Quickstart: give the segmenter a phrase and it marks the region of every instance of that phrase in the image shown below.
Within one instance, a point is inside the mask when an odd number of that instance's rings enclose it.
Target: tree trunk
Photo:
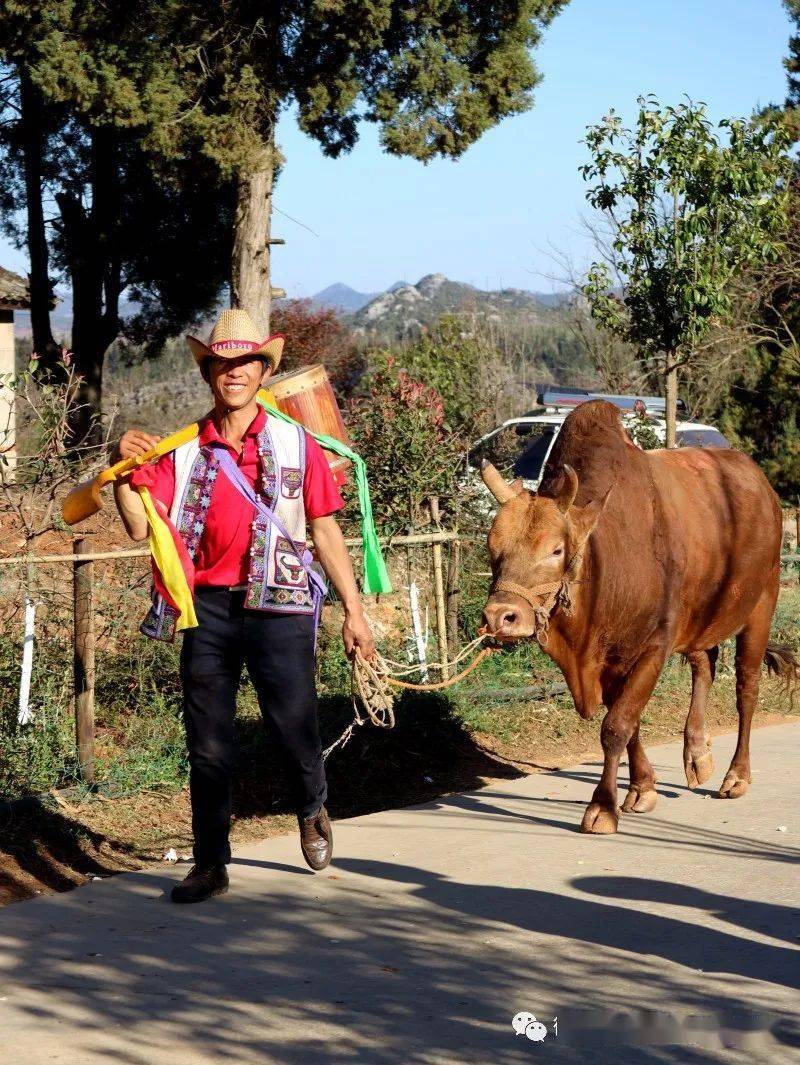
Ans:
[[[118,309],[121,290],[121,267],[115,247],[116,202],[118,183],[114,134],[110,129],[100,127],[91,130],[91,207],[88,214],[78,198],[72,194],[62,194],[57,197],[63,225],[64,243],[69,263],[73,295],[73,318],[72,341],[76,370],[83,380],[78,392],[76,405],[70,417],[73,450],[102,441],[102,371],[106,350],[118,334],[119,324]]]
[[[25,71],[20,70],[20,97],[22,148],[26,195],[27,227],[27,244],[30,262],[30,276],[31,322],[34,350],[40,357],[39,370],[52,370],[60,354],[52,334],[50,319],[52,288],[49,276],[49,251],[46,237],[42,197],[42,161],[44,153],[44,111],[41,96]]]
[[[666,356],[665,379],[665,393],[666,407],[665,412],[666,432],[665,447],[674,449],[677,445],[676,429],[677,417],[678,383],[677,352],[668,352]]]
[[[65,195],[58,198],[65,233],[73,300],[72,345],[75,369],[82,379],[76,398],[76,404],[69,416],[73,448],[99,443],[100,436],[99,420],[102,401],[102,363],[105,350],[100,332],[103,315],[102,300],[102,273],[99,268],[97,248],[91,217],[87,216],[77,198]]]
[[[251,173],[239,175],[238,181],[231,269],[231,306],[245,308],[265,337],[269,334],[271,299],[270,262],[270,228],[275,155],[274,138],[266,148],[256,168]]]

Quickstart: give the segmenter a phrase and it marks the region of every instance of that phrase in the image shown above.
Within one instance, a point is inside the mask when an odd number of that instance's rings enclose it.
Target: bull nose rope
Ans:
[[[355,717],[335,742],[323,751],[324,760],[337,748],[346,745],[356,728],[369,722],[378,727],[393,728],[395,723],[392,687],[418,691],[436,691],[446,689],[460,682],[486,658],[501,649],[497,647],[487,647],[479,651],[470,665],[446,681],[419,684],[405,681],[399,678],[427,669],[444,670],[444,663],[405,664],[384,657],[377,653],[371,661],[365,660],[357,650],[352,662],[351,681],[351,695]],[[532,606],[534,613],[534,635],[542,647],[546,646],[550,619],[558,608],[569,614],[572,609],[571,586],[576,582],[574,576],[582,560],[584,550],[578,549],[569,561],[560,579],[531,587],[527,587],[508,581],[496,581],[494,591],[505,590],[521,596]],[[464,647],[448,666],[455,667],[474,651],[486,639],[492,638],[497,634],[485,631]],[[365,709],[366,717],[360,712],[359,704]]]
[[[475,656],[471,663],[449,679],[430,683],[413,683],[402,678],[423,670],[444,670],[444,663],[434,663],[408,664],[389,659],[377,653],[372,660],[365,660],[357,649],[352,662],[351,679],[351,695],[354,711],[354,718],[337,740],[322,752],[324,760],[338,747],[346,745],[356,728],[369,722],[377,727],[392,728],[395,724],[393,688],[420,691],[437,691],[446,689],[460,682],[486,658],[498,651],[498,647],[484,647]],[[468,643],[447,666],[454,667],[462,662],[493,634],[486,631]]]

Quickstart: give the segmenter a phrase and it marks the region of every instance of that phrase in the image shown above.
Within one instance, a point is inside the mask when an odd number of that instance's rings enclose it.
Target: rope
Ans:
[[[582,562],[584,549],[582,547],[577,550],[568,563],[561,577],[557,580],[529,587],[501,578],[493,584],[492,592],[507,591],[524,599],[533,608],[534,622],[534,635],[542,648],[546,648],[551,617],[556,610],[561,610],[569,616],[572,612],[572,586],[579,582],[574,579],[572,575]]]
[[[500,648],[484,648],[476,657],[471,664],[455,676],[445,681],[434,683],[428,683],[416,684],[399,680],[389,676],[386,679],[389,684],[400,688],[419,691],[434,691],[446,689],[462,680],[478,666],[483,659],[497,652]]]
[[[433,663],[407,664],[388,659],[378,653],[370,660],[365,660],[357,649],[352,661],[351,680],[351,695],[354,711],[353,720],[334,743],[323,751],[324,760],[338,747],[346,745],[356,728],[369,722],[377,727],[390,728],[395,726],[394,700],[391,687],[419,691],[437,691],[446,689],[460,682],[486,658],[500,649],[495,647],[480,650],[471,663],[455,675],[446,680],[430,683],[413,683],[399,678],[424,670],[444,670],[446,666],[455,667],[476,650],[481,643],[493,634],[487,632],[482,634],[466,645],[450,663]],[[362,715],[359,707],[363,707],[366,716]]]
[[[426,663],[410,665],[385,658],[378,653],[369,661],[365,660],[357,650],[352,662],[351,683],[351,695],[354,711],[354,719],[336,741],[322,753],[325,760],[337,747],[346,745],[356,728],[369,721],[377,727],[392,728],[395,722],[392,687],[418,691],[437,691],[446,689],[460,682],[487,657],[500,649],[493,647],[482,649],[468,666],[454,676],[440,682],[416,684],[399,678],[426,669],[445,670],[445,663]],[[551,616],[558,609],[571,614],[572,606],[571,586],[575,582],[572,575],[582,561],[583,551],[579,548],[569,561],[560,579],[531,587],[527,587],[502,579],[495,583],[493,591],[506,590],[521,596],[533,607],[535,637],[542,647],[546,647]],[[455,667],[477,648],[484,640],[493,636],[491,632],[485,632],[465,646],[448,666]],[[365,709],[366,718],[360,713],[359,704]],[[538,597],[544,595],[544,600],[539,602]]]

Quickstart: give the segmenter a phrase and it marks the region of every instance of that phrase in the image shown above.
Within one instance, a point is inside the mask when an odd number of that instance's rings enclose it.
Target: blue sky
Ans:
[[[415,281],[434,271],[485,288],[508,286],[540,290],[560,287],[546,276],[556,271],[550,248],[566,251],[579,263],[589,256],[579,219],[589,214],[578,166],[587,159],[581,141],[586,125],[598,121],[612,106],[628,119],[634,114],[636,95],[652,92],[663,102],[678,102],[683,94],[707,103],[712,118],[749,114],[755,107],[785,98],[783,66],[790,28],[781,0],[573,0],[549,29],[535,57],[543,76],[531,112],[508,120],[488,133],[457,162],[437,161],[427,165],[382,154],[374,130],[364,125],[360,142],[349,156],[330,161],[297,128],[290,114],[283,118],[278,137],[287,160],[276,190],[273,232],[287,241],[273,256],[273,281],[293,296],[309,295],[338,280],[362,291],[380,291],[396,280]],[[25,257],[6,245],[0,248],[0,264],[25,270]]]

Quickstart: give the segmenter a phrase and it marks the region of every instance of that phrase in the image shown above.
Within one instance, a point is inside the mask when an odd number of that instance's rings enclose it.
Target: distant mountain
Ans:
[[[510,317],[528,322],[541,320],[564,303],[567,294],[557,293],[535,293],[515,288],[492,291],[483,291],[467,283],[452,281],[442,274],[428,274],[414,285],[398,280],[382,293],[362,293],[343,283],[334,283],[312,296],[312,305],[332,307],[359,333],[387,341],[415,335],[423,328],[431,326],[445,313],[473,311],[489,318]],[[58,303],[51,313],[51,324],[56,339],[68,343],[72,326],[72,293],[67,289],[56,292]],[[19,310],[15,315],[15,330],[18,337],[26,337],[31,335],[30,314]],[[139,307],[122,297],[119,314],[123,319],[135,314]]]
[[[70,290],[64,291],[58,290],[56,293],[57,303],[50,313],[51,328],[55,339],[65,343],[69,343],[72,326],[72,295]],[[20,338],[32,336],[29,311],[16,311],[14,315],[15,323],[15,334]]]
[[[564,291],[565,292],[545,293],[531,293],[541,304],[547,307],[557,309],[565,306],[574,298],[572,293]]]
[[[531,322],[543,320],[563,298],[558,295],[541,295],[514,288],[486,292],[466,283],[451,281],[442,274],[430,274],[422,278],[416,285],[397,283],[348,317],[349,322],[355,330],[363,334],[390,340],[414,335],[424,328],[432,326],[444,313],[474,312],[490,320],[511,317]]]
[[[375,298],[376,293],[361,293],[342,283],[335,283],[315,294],[312,298],[314,305],[332,307],[343,312],[354,313]]]

